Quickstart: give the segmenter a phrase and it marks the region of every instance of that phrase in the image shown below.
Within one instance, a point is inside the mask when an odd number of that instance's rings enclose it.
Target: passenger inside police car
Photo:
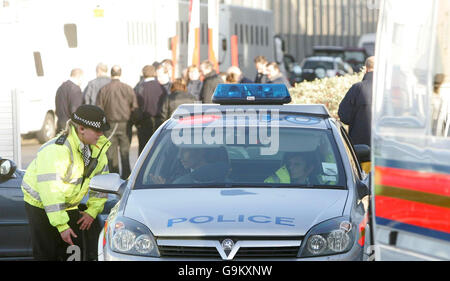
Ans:
[[[307,185],[312,184],[318,184],[317,178],[317,173],[313,172],[315,171],[316,163],[314,155],[312,153],[304,152],[286,152],[283,158],[282,166],[272,175],[265,179],[265,183],[297,184]]]
[[[181,148],[179,154],[179,162],[174,164],[168,174],[167,179],[160,175],[150,175],[152,182],[156,184],[163,184],[167,183],[178,184],[201,183],[224,183],[229,172],[228,156],[224,147],[217,147],[215,148]]]

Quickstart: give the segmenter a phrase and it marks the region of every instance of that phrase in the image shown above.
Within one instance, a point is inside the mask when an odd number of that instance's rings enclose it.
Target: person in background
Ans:
[[[141,91],[137,94],[137,98],[140,111],[142,115],[141,119],[137,125],[139,145],[139,155],[142,152],[146,144],[161,123],[161,117],[162,99],[168,94],[164,88],[156,79],[156,71],[155,67],[151,65],[146,65],[143,70],[144,80],[142,84]]]
[[[172,86],[171,77],[168,69],[163,63],[159,64],[157,68],[156,67],[156,72],[157,80],[161,85],[166,90],[167,94],[170,94],[171,84]]]
[[[365,144],[369,146],[371,145],[371,120],[372,90],[373,81],[374,57],[372,56],[367,58],[365,64],[365,74],[362,81],[355,84],[350,88],[339,105],[338,114],[339,118],[344,124],[349,125],[349,135],[354,145],[355,144]]]
[[[253,83],[252,81],[244,76],[240,68],[235,66],[232,66],[228,68],[227,73],[227,82],[230,83],[232,82],[230,81],[235,81],[232,83],[249,84]]]
[[[282,73],[280,70],[279,66],[276,62],[272,62],[268,64],[267,65],[266,69],[267,71],[268,83],[275,84],[285,84],[288,89],[292,87],[288,80]]]
[[[108,68],[106,64],[102,63],[99,63],[96,67],[96,78],[90,81],[84,90],[83,95],[84,93],[84,104],[96,105],[96,98],[101,88],[107,84],[108,84],[112,81],[111,80],[108,76],[107,71],[108,73]]]
[[[83,70],[76,68],[71,71],[70,78],[61,85],[57,90],[55,98],[55,111],[57,118],[57,132],[59,132],[65,128],[67,122],[70,118],[72,114],[79,106],[83,104],[83,95],[80,87],[82,83]]]
[[[175,73],[175,67],[173,61],[170,59],[166,59],[161,62],[161,63],[166,70],[169,75],[169,79],[170,83],[173,83],[173,81]]]
[[[131,172],[129,158],[130,140],[128,134],[128,122],[131,118],[133,112],[135,112],[138,108],[137,98],[132,87],[120,81],[122,70],[118,65],[111,67],[111,77],[112,81],[101,89],[97,97],[96,105],[103,109],[112,128],[104,133],[106,136],[111,138],[110,140],[112,144],[110,149],[108,151],[108,159],[109,169],[111,173],[119,173],[119,166],[118,149],[120,149],[120,154],[122,170],[121,176],[123,179],[127,179]]]
[[[263,56],[257,56],[254,60],[255,65],[257,72],[254,83],[260,84],[261,83],[263,84],[268,82],[268,78],[266,72],[266,66],[268,63],[267,59]]]
[[[214,67],[213,63],[208,60],[204,60],[200,65],[200,70],[204,77],[204,79],[202,89],[200,95],[200,100],[204,103],[212,103],[212,97],[216,88],[218,84],[222,84],[223,80],[219,77],[214,69]]]
[[[368,57],[365,62],[365,74],[362,81],[355,84],[350,88],[339,105],[338,116],[343,123],[349,126],[349,135],[354,145],[355,144],[365,144],[371,147],[371,137],[372,99],[372,95],[373,75],[375,60],[374,56]],[[367,172],[370,172],[370,162],[364,162],[361,167]]]
[[[220,77],[221,81],[221,83],[227,83],[227,73],[225,72],[221,72],[217,75]]]
[[[188,67],[186,75],[187,77],[187,93],[192,95],[193,97],[194,95],[195,100],[198,101],[200,100],[200,95],[203,83],[200,79],[200,72],[197,66],[193,65],[193,66]]]
[[[172,88],[172,92],[170,95],[162,97],[162,107],[161,112],[162,120],[164,121],[170,118],[173,113],[177,107],[183,104],[191,104],[197,101],[194,96],[186,92],[187,88],[186,83],[183,79],[179,78],[174,81]]]

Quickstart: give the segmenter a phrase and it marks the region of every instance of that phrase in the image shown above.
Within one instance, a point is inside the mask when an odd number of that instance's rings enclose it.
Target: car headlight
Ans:
[[[160,257],[156,242],[150,230],[144,225],[131,219],[124,217],[117,217],[109,225],[109,245],[113,251],[124,254],[154,257]]]
[[[355,243],[355,227],[350,223],[348,218],[341,217],[329,220],[319,224],[311,229],[305,238],[306,243],[301,246],[298,257],[313,257],[340,254],[349,251]]]

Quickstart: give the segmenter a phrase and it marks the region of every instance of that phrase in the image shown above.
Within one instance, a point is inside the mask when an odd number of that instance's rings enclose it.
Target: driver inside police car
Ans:
[[[189,178],[191,174],[199,168],[204,166],[208,164],[207,159],[206,153],[203,149],[185,148],[181,148],[179,154],[180,165],[184,168],[184,174],[172,183],[183,183],[187,181],[193,181]],[[156,175],[150,174],[152,181],[157,184],[164,184],[168,182],[168,180],[160,175]]]
[[[67,260],[67,254],[73,254],[67,249],[77,246],[81,249],[81,231],[89,230],[97,215],[101,213],[107,200],[107,195],[91,191],[87,203],[87,208],[84,212],[80,212],[78,207],[84,196],[88,193],[90,180],[95,175],[108,173],[106,152],[111,144],[107,138],[102,133],[110,128],[103,111],[99,107],[92,105],[82,105],[75,111],[67,122],[66,128],[59,136],[43,145],[39,150],[36,157],[27,168],[22,184],[22,190],[24,194],[25,207],[29,222],[33,253],[33,257],[37,260]]]

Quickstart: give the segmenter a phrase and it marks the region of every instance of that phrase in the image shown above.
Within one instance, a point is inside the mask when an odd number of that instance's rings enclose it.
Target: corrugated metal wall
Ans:
[[[299,60],[312,53],[312,46],[317,45],[356,46],[361,35],[367,33],[372,33],[376,32],[378,16],[378,10],[374,9],[374,5],[373,1],[359,0],[271,0],[270,7],[274,11],[275,25],[275,32],[284,36],[288,52]]]
[[[274,29],[276,34],[282,34],[286,41],[287,51],[299,61],[300,61],[306,56],[311,54],[313,45],[332,45],[349,47],[356,46],[361,35],[367,33],[376,33],[378,17],[377,0],[225,0],[224,3],[263,9],[268,9],[274,11]]]

